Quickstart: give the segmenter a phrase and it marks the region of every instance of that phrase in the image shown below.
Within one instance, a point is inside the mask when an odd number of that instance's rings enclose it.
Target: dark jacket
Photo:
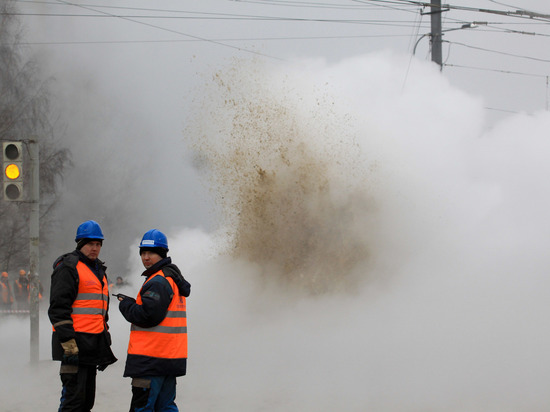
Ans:
[[[48,313],[52,326],[64,321],[71,321],[72,305],[78,293],[79,276],[76,267],[79,260],[87,265],[103,284],[103,278],[106,268],[100,260],[91,261],[79,251],[75,250],[60,257],[55,261],[51,280],[50,303]],[[106,327],[102,333],[95,334],[91,333],[75,332],[72,322],[67,322],[55,327],[52,337],[52,360],[62,360],[63,350],[60,343],[75,338],[79,351],[79,363],[85,365],[108,365],[116,362],[116,358],[111,350],[111,337]],[[106,323],[109,315],[106,315]]]
[[[169,282],[162,276],[157,276],[144,285],[140,291],[142,305],[138,305],[133,298],[122,300],[119,305],[120,311],[127,321],[143,328],[154,327],[163,321],[174,294]],[[157,376],[181,376],[186,374],[186,359],[171,360],[167,359],[152,358],[145,356],[128,354],[124,373],[124,377]],[[167,257],[143,272],[142,276],[146,277],[145,282],[152,275],[162,270],[164,276],[172,278],[178,288],[180,294],[187,298],[190,294],[191,285],[185,280],[177,266],[171,263],[171,258]]]

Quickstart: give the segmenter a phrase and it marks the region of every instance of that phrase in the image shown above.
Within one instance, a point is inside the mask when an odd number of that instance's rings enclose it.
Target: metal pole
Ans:
[[[30,280],[30,358],[32,364],[37,364],[39,359],[39,277],[38,273],[39,261],[39,144],[35,141],[31,140],[28,145],[30,161],[30,205],[29,228],[30,248],[29,252],[30,262],[29,276]]]
[[[432,0],[431,5],[431,32],[432,54],[432,61],[439,65],[442,71],[442,19],[441,0]]]

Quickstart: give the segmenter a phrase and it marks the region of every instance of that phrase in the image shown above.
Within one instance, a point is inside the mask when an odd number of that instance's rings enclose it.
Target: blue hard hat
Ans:
[[[98,223],[92,220],[88,220],[80,224],[77,230],[75,241],[86,238],[91,239],[96,239],[103,240],[104,238],[102,231]]]
[[[167,237],[160,231],[156,229],[148,230],[144,235],[139,246],[141,248],[157,248],[157,247],[165,249],[168,251],[168,244]]]

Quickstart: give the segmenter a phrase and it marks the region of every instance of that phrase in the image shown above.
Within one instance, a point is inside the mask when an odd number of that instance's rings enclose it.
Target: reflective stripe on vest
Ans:
[[[78,294],[72,306],[72,311],[73,327],[76,332],[95,333],[102,333],[105,327],[105,317],[107,312],[108,296],[108,288],[106,276],[103,277],[103,285],[87,265],[79,261],[76,266],[79,277]]]
[[[165,277],[161,270],[150,277],[144,284],[144,285],[156,276],[163,276],[169,282],[174,294],[165,317],[159,325],[149,328],[142,328],[132,324],[128,349],[128,354],[148,356],[156,358],[173,359],[187,358],[187,330],[186,301],[185,297],[181,296],[177,287],[173,280],[169,277]],[[142,305],[141,290],[136,299],[136,303]]]

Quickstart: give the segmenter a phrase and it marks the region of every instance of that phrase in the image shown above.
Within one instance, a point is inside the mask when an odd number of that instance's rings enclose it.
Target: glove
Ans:
[[[116,297],[119,302],[123,302],[125,300],[130,300],[135,303],[136,301],[135,299],[129,296],[120,293],[118,294],[111,294]]]
[[[78,365],[78,355],[79,351],[78,347],[74,338],[60,344],[64,351],[62,362],[63,364],[74,365]]]
[[[136,299],[130,297],[126,297],[122,299],[119,304],[119,310],[123,313],[125,313],[126,309],[136,303]]]
[[[123,299],[133,303],[136,303],[136,299],[132,297],[126,297]]]

